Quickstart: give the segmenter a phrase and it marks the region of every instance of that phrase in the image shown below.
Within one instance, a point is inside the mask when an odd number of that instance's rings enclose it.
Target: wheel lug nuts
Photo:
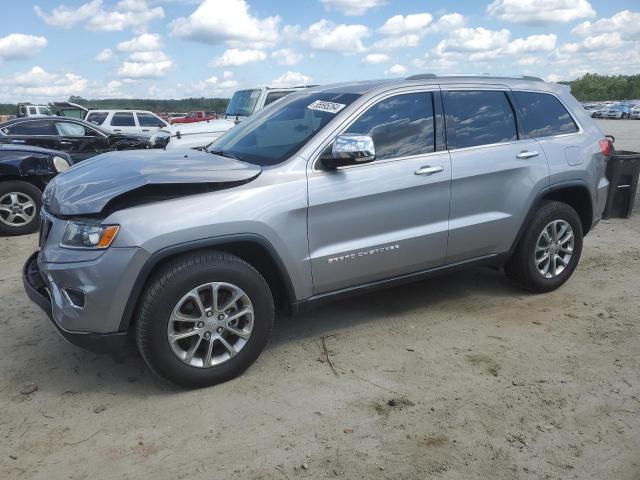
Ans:
[[[198,322],[197,326],[199,327],[197,328],[201,328],[204,327],[204,322]]]
[[[213,312],[209,311],[206,313],[207,317],[211,317],[213,316]]]
[[[209,339],[211,335],[210,332],[205,332],[204,337],[205,339]]]
[[[224,314],[220,314],[218,317],[218,320],[222,321],[223,319],[224,321],[225,316]]]
[[[224,330],[222,327],[218,327],[216,331],[217,331],[218,334],[222,334]]]

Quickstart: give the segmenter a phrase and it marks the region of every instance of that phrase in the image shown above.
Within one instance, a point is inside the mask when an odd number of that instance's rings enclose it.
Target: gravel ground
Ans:
[[[87,353],[62,341],[38,307],[29,302],[21,287],[20,266],[36,246],[36,237],[0,238],[0,328],[0,479],[140,479],[228,479],[360,478],[365,479],[553,479],[558,478],[636,480],[640,479],[640,349],[638,315],[640,308],[640,205],[636,202],[636,214],[629,220],[605,220],[586,238],[582,261],[571,280],[557,292],[535,296],[513,287],[497,271],[478,269],[332,304],[304,316],[279,319],[270,345],[251,369],[237,380],[201,391],[178,391],[155,381],[133,349],[119,360]],[[616,136],[618,149],[640,149],[640,121],[600,121],[605,131]]]

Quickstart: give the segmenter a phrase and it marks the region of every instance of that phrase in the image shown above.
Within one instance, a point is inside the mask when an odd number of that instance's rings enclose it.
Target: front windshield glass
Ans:
[[[243,90],[235,92],[228,105],[226,111],[226,116],[250,116],[253,112],[257,101],[260,95],[261,91],[257,89],[251,90]]]
[[[231,157],[250,163],[265,166],[278,164],[291,156],[305,144],[343,109],[361,95],[348,93],[311,93],[294,95],[281,99],[265,110],[234,128],[207,147],[208,152]]]

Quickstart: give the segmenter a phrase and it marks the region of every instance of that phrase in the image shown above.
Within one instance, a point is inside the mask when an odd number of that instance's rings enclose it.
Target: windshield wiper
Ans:
[[[239,157],[231,153],[223,151],[224,150],[207,150],[208,153],[225,157],[230,158],[241,161],[243,160]]]

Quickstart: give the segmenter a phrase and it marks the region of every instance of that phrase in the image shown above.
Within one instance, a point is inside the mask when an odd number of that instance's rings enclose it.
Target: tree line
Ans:
[[[71,96],[67,101],[81,105],[89,109],[125,109],[146,110],[156,112],[187,112],[195,110],[213,111],[219,113],[224,113],[229,100],[228,98],[189,98],[174,100],[138,99],[87,99],[77,96]],[[16,104],[4,103],[0,103],[0,114],[8,115],[12,115],[16,113]]]
[[[227,98],[190,98],[174,100],[134,99],[86,99],[76,96],[71,96],[68,101],[82,105],[90,109],[129,109],[148,110],[156,112],[185,112],[196,110],[214,111],[220,113],[224,112],[229,101]],[[571,86],[572,93],[579,101],[594,101],[640,99],[640,75],[619,75],[611,76],[587,73],[575,80],[561,83]],[[16,114],[16,104],[5,103],[0,105],[0,114]]]

